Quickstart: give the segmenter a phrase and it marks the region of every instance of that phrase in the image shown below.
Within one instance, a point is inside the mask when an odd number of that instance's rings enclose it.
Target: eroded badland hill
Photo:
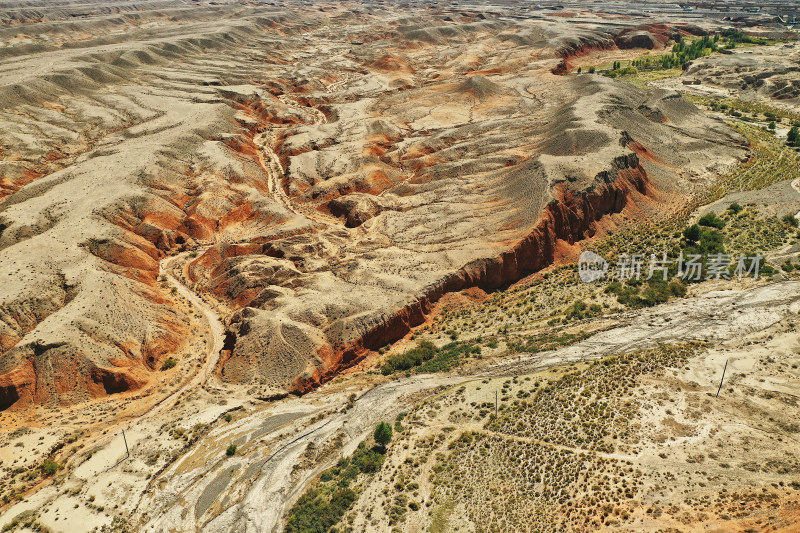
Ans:
[[[0,3],[0,524],[12,530],[97,531],[793,531],[798,521],[797,335],[798,289],[793,260],[800,250],[795,214],[800,211],[798,53],[791,27],[778,15],[693,13],[664,4],[596,7],[516,4],[97,1]],[[581,284],[573,265],[584,248],[612,259],[623,253],[761,253],[766,272],[759,279]],[[395,435],[387,448],[373,447],[372,430],[382,419],[392,423]],[[718,398],[716,384],[726,364],[731,375]]]

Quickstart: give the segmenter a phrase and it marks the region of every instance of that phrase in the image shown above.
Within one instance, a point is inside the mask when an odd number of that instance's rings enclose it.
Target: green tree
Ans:
[[[392,435],[392,429],[390,425],[385,422],[380,422],[377,426],[374,432],[374,439],[381,447],[385,448],[387,444],[391,441]]]
[[[789,131],[787,137],[787,143],[791,146],[796,146],[800,145],[800,129],[795,124]]]
[[[720,229],[725,226],[725,221],[722,219],[716,216],[713,212],[709,212],[700,218],[698,222],[700,226],[712,227]]]
[[[699,250],[701,254],[720,254],[725,253],[723,238],[723,235],[715,229],[707,229],[701,231]]]
[[[700,239],[701,233],[700,227],[696,224],[688,227],[684,230],[683,235],[687,240],[692,242],[696,242]]]

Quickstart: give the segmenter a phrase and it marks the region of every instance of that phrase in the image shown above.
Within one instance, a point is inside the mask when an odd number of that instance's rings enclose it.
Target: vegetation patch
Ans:
[[[800,113],[781,107],[775,107],[764,101],[745,101],[738,98],[692,95],[683,96],[697,105],[702,105],[714,111],[724,113],[729,116],[749,122],[753,121],[782,122],[796,123],[800,122]]]
[[[361,442],[352,456],[340,459],[336,466],[323,472],[318,480],[295,504],[288,513],[285,533],[326,533],[337,531],[335,527],[357,500],[369,478],[379,471],[385,460],[386,446],[390,442],[392,431],[390,426],[383,422],[375,428],[375,437],[381,439],[375,446],[369,447],[366,442]]]
[[[682,74],[688,63],[696,59],[718,53],[727,53],[738,45],[767,45],[773,42],[762,38],[750,36],[738,30],[726,30],[722,32],[691,39],[682,38],[673,44],[669,52],[657,54],[647,53],[636,59],[629,61],[614,61],[610,69],[602,71],[603,75],[614,78],[620,78],[640,86],[644,85],[648,82],[671,77],[677,77]]]
[[[388,356],[381,369],[382,374],[387,375],[403,371],[413,371],[421,373],[446,372],[462,363],[468,357],[480,354],[480,347],[468,342],[452,342],[438,349],[431,341],[420,341],[417,346],[401,354]]]
[[[638,409],[638,391],[633,390],[644,376],[664,373],[665,368],[681,366],[696,352],[696,344],[663,347],[612,357],[588,365],[575,365],[566,374],[550,379],[534,377],[510,405],[506,404],[497,418],[491,417],[482,430],[465,431],[454,440],[433,469],[433,520],[441,526],[450,512],[449,502],[463,502],[469,519],[479,531],[537,531],[541,533],[568,531],[591,531],[619,527],[627,521],[638,507],[643,476],[623,454],[634,453]]]
[[[40,466],[40,469],[43,475],[49,477],[54,475],[64,466],[59,463],[50,459],[46,459]]]
[[[626,307],[633,308],[651,307],[668,301],[670,297],[684,297],[687,291],[686,285],[680,279],[672,279],[668,282],[659,277],[646,281],[635,279],[629,279],[624,282],[614,281],[609,282],[605,289],[606,294],[615,294],[618,302]]]
[[[636,403],[627,399],[640,376],[684,363],[695,351],[695,345],[677,345],[611,357],[591,364],[586,369],[577,369],[567,373],[553,382],[539,380],[533,382],[528,393],[529,399],[518,400],[501,412],[498,418],[489,422],[486,429],[515,436],[534,438],[560,445],[609,453],[615,451],[615,443],[623,442],[629,434],[629,423],[637,409]]]
[[[589,337],[589,333],[581,331],[577,333],[570,333],[562,332],[552,333],[536,336],[530,336],[526,341],[515,341],[508,344],[510,350],[515,351],[533,353],[537,353],[543,351],[553,350],[576,343]]]
[[[734,128],[747,137],[753,153],[750,159],[719,179],[717,183],[695,199],[686,209],[669,217],[625,228],[610,236],[591,245],[591,249],[610,261],[616,260],[623,254],[643,256],[644,265],[648,265],[652,253],[667,255],[673,262],[681,255],[698,254],[706,262],[709,254],[752,255],[777,249],[797,236],[796,228],[790,217],[761,216],[754,207],[733,204],[724,212],[718,215],[711,213],[705,215],[695,224],[688,224],[690,215],[698,206],[709,203],[730,193],[761,189],[786,180],[800,179],[800,156],[763,128],[747,124],[731,123]],[[650,290],[650,295],[660,300],[664,295],[660,280],[633,281],[629,284],[610,285],[606,290],[618,296],[620,303],[633,307],[647,305],[653,298],[645,297],[643,291]],[[671,264],[668,279],[677,274],[677,265]],[[683,291],[678,287],[672,286],[676,296]],[[769,274],[772,269],[768,267],[763,272]]]
[[[751,258],[757,253],[764,255],[796,240],[799,234],[791,216],[764,215],[753,205],[732,204],[725,212],[705,216],[695,223],[691,217],[700,206],[714,201],[729,193],[760,189],[785,180],[800,178],[800,159],[796,153],[764,128],[749,124],[735,123],[734,127],[747,138],[752,151],[751,159],[722,176],[718,182],[698,194],[679,211],[657,219],[642,221],[617,230],[601,239],[587,243],[585,249],[595,252],[617,267],[623,254],[641,256],[641,279],[617,280],[610,279],[605,283],[582,283],[578,278],[576,265],[563,265],[511,288],[493,293],[479,306],[472,308],[444,307],[425,335],[459,335],[462,339],[494,350],[504,343],[511,351],[534,351],[560,347],[562,341],[552,341],[574,334],[578,322],[622,310],[654,306],[686,295],[693,278],[675,279],[680,255],[698,254],[704,267],[710,254],[730,254],[732,263],[727,273],[732,276],[740,254]],[[433,347],[408,354],[413,357],[393,356],[382,369],[384,373],[416,369],[435,352]],[[800,275],[800,271],[790,264],[771,265],[761,261],[758,275],[768,279],[780,268],[785,274]],[[651,253],[660,261],[666,253],[668,262],[667,279],[657,270],[648,281]],[[580,326],[584,330],[592,332],[591,326]],[[705,267],[700,280],[705,279],[707,272]]]
[[[772,134],[762,128],[749,124],[731,123],[729,124],[749,139],[753,154],[752,158],[722,178],[710,192],[711,200],[718,198],[730,192],[762,189],[779,182],[800,177],[800,156]]]

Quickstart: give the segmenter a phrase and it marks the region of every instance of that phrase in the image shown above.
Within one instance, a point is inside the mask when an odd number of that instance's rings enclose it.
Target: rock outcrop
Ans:
[[[31,35],[23,44],[9,28],[0,28],[3,43],[0,90],[0,275],[0,409],[75,402],[137,390],[154,383],[165,358],[179,355],[197,323],[159,277],[159,261],[178,251],[197,251],[186,270],[193,290],[219,305],[228,329],[217,376],[263,397],[314,387],[420,323],[436,300],[447,292],[474,286],[493,289],[552,263],[558,246],[591,236],[600,225],[615,225],[619,214],[642,217],[665,210],[720,169],[744,157],[740,139],[723,125],[709,120],[676,94],[644,91],[600,76],[554,76],[567,58],[598,48],[660,46],[672,28],[639,24],[585,27],[558,22],[469,13],[450,18],[422,11],[414,20],[354,6],[336,6],[314,15],[282,7],[229,3],[181,7],[157,1],[135,21],[137,32],[117,34],[102,16],[76,22],[95,38],[74,38],[57,22],[72,17],[73,6],[6,13],[20,25],[35,16],[47,36],[28,25]]]
[[[751,91],[763,97],[778,100],[789,100],[796,101],[800,96],[800,45],[794,43],[783,45],[780,56],[756,47],[743,53],[702,58],[691,62],[687,69],[687,74],[705,83],[745,92]]]

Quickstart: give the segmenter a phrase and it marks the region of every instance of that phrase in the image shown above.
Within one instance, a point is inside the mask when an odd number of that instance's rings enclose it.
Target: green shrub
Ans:
[[[357,495],[351,488],[340,488],[333,493],[329,500],[317,491],[311,491],[300,498],[293,508],[285,529],[286,533],[327,533],[338,523],[341,518],[357,499]]]
[[[510,343],[508,347],[514,350],[532,353],[537,353],[543,351],[550,350],[576,343],[589,337],[589,334],[581,331],[577,333],[561,333],[547,334],[529,337],[526,342]]]
[[[161,370],[164,371],[168,370],[176,366],[177,362],[174,358],[170,357],[170,358],[166,359],[162,365]]]
[[[402,354],[398,354],[388,357],[381,370],[384,375],[388,375],[394,372],[408,370],[422,364],[422,363],[431,359],[437,354],[438,350],[434,344],[429,341],[421,341],[416,347],[409,350]]]
[[[380,422],[377,426],[374,432],[374,438],[376,442],[384,448],[391,441],[392,435],[392,429],[390,425],[385,422]]]
[[[705,258],[709,254],[725,254],[724,237],[717,229],[708,229],[702,229],[700,235],[699,242],[687,244],[683,250],[684,255],[693,254],[701,255]]]
[[[398,432],[402,432],[405,429],[402,424],[402,420],[408,415],[404,412],[402,412],[397,415],[394,426],[394,430]]]
[[[285,533],[327,533],[339,531],[336,526],[358,498],[359,491],[363,490],[363,484],[357,484],[350,488],[350,483],[362,474],[368,475],[378,471],[384,462],[385,456],[375,448],[369,448],[362,440],[352,456],[342,458],[338,461],[337,466],[322,473],[319,482],[314,485],[294,504],[289,513]]]
[[[52,476],[58,472],[63,466],[59,463],[50,459],[46,459],[39,467],[43,475],[47,477]]]
[[[702,252],[714,254],[721,254],[725,252],[724,243],[724,238],[722,234],[715,230],[712,229],[708,230],[703,230],[701,234],[700,244]]]
[[[692,242],[696,242],[700,239],[701,231],[700,227],[696,224],[688,227],[684,230],[683,235],[688,241]]]
[[[619,303],[631,308],[650,307],[668,301],[670,296],[681,297],[685,296],[687,289],[684,283],[679,279],[673,279],[668,282],[656,276],[642,284],[641,280],[631,280],[625,285],[617,281],[610,282],[604,291],[609,294],[615,294]]]
[[[791,214],[788,214],[783,216],[781,220],[785,223],[793,227],[798,227],[798,220],[795,216]]]
[[[800,130],[797,125],[794,125],[789,131],[787,135],[787,144],[790,146],[800,146]]]
[[[583,301],[575,301],[572,305],[568,310],[566,314],[567,318],[575,318],[579,319],[583,318],[583,311],[585,311],[587,307]]]
[[[365,448],[354,455],[352,460],[351,467],[355,469],[357,473],[365,473],[365,474],[377,472],[383,464],[385,456],[377,450],[369,448]],[[389,438],[391,438],[391,427],[387,425],[389,432]]]
[[[233,444],[230,444],[226,450],[226,455],[228,456],[234,456],[237,450],[237,445]]]
[[[700,226],[713,227],[713,228],[722,229],[725,225],[725,221],[717,216],[713,213],[709,212],[701,217],[698,222]]]
[[[595,304],[588,306],[582,301],[575,301],[571,307],[567,309],[566,318],[571,319],[582,319],[588,317],[599,315],[602,311],[602,309],[599,305]]]
[[[661,279],[654,279],[650,280],[646,288],[642,291],[638,297],[638,305],[645,307],[651,307],[666,302],[669,298],[669,293],[666,282]]]
[[[678,297],[682,297],[686,295],[687,291],[687,287],[680,279],[674,279],[669,282],[668,287],[669,293],[674,296]]]
[[[607,294],[615,294],[619,292],[622,288],[622,284],[620,282],[616,281],[613,281],[609,282],[604,291]]]

